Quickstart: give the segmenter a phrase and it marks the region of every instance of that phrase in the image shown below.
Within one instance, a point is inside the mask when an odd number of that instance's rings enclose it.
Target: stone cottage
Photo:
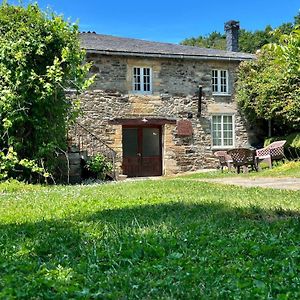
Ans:
[[[254,55],[237,52],[237,43],[239,24],[233,20],[224,24],[227,35],[227,51],[155,42],[90,33],[81,33],[81,45],[87,52],[87,61],[94,62],[90,72],[96,75],[94,85],[81,96],[83,115],[79,121],[80,125],[88,129],[93,136],[102,141],[116,152],[116,173],[131,176],[153,176],[165,175],[217,166],[213,151],[248,145],[250,133],[237,109],[235,98],[234,85],[237,67],[241,61],[254,59]]]

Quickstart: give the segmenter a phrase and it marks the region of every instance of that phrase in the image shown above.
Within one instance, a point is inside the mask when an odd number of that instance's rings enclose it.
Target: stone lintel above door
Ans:
[[[172,124],[176,124],[176,119],[174,118],[156,118],[146,117],[143,117],[139,118],[116,118],[109,121],[109,124],[116,125],[125,125],[144,126],[159,125]]]

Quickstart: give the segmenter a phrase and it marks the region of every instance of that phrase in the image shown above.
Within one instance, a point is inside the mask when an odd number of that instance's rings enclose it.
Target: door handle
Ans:
[[[141,153],[137,153],[137,156],[141,157]]]

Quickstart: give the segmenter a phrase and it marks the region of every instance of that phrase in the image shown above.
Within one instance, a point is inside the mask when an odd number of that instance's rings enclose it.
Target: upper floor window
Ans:
[[[134,67],[133,70],[133,90],[134,92],[147,93],[151,93],[152,91],[152,74],[151,68],[145,67]]]
[[[219,70],[216,69],[212,70],[212,93],[215,94],[227,95],[229,94],[228,83],[228,71],[226,70]]]
[[[228,148],[234,146],[234,116],[232,115],[213,115],[212,118],[212,146],[216,148],[218,147],[221,148]]]

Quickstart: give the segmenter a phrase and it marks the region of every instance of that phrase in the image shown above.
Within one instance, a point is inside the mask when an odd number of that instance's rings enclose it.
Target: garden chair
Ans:
[[[243,171],[248,174],[248,166],[250,166],[257,171],[257,168],[255,158],[255,151],[251,150],[247,148],[234,148],[236,149],[232,149],[227,152],[231,157],[233,161],[233,165],[237,168],[237,172],[239,175],[240,171],[240,168],[243,167]]]
[[[217,151],[213,154],[217,157],[218,157],[221,170],[223,173],[223,168],[226,167],[227,167],[229,171],[230,171],[233,164],[233,161],[230,155],[225,151]]]
[[[256,150],[256,158],[258,169],[259,167],[260,169],[259,164],[264,161],[268,164],[269,168],[272,168],[272,165],[273,161],[281,160],[285,158],[284,151],[284,145],[286,142],[286,140],[282,140],[280,141],[276,141],[267,146],[267,147]]]

